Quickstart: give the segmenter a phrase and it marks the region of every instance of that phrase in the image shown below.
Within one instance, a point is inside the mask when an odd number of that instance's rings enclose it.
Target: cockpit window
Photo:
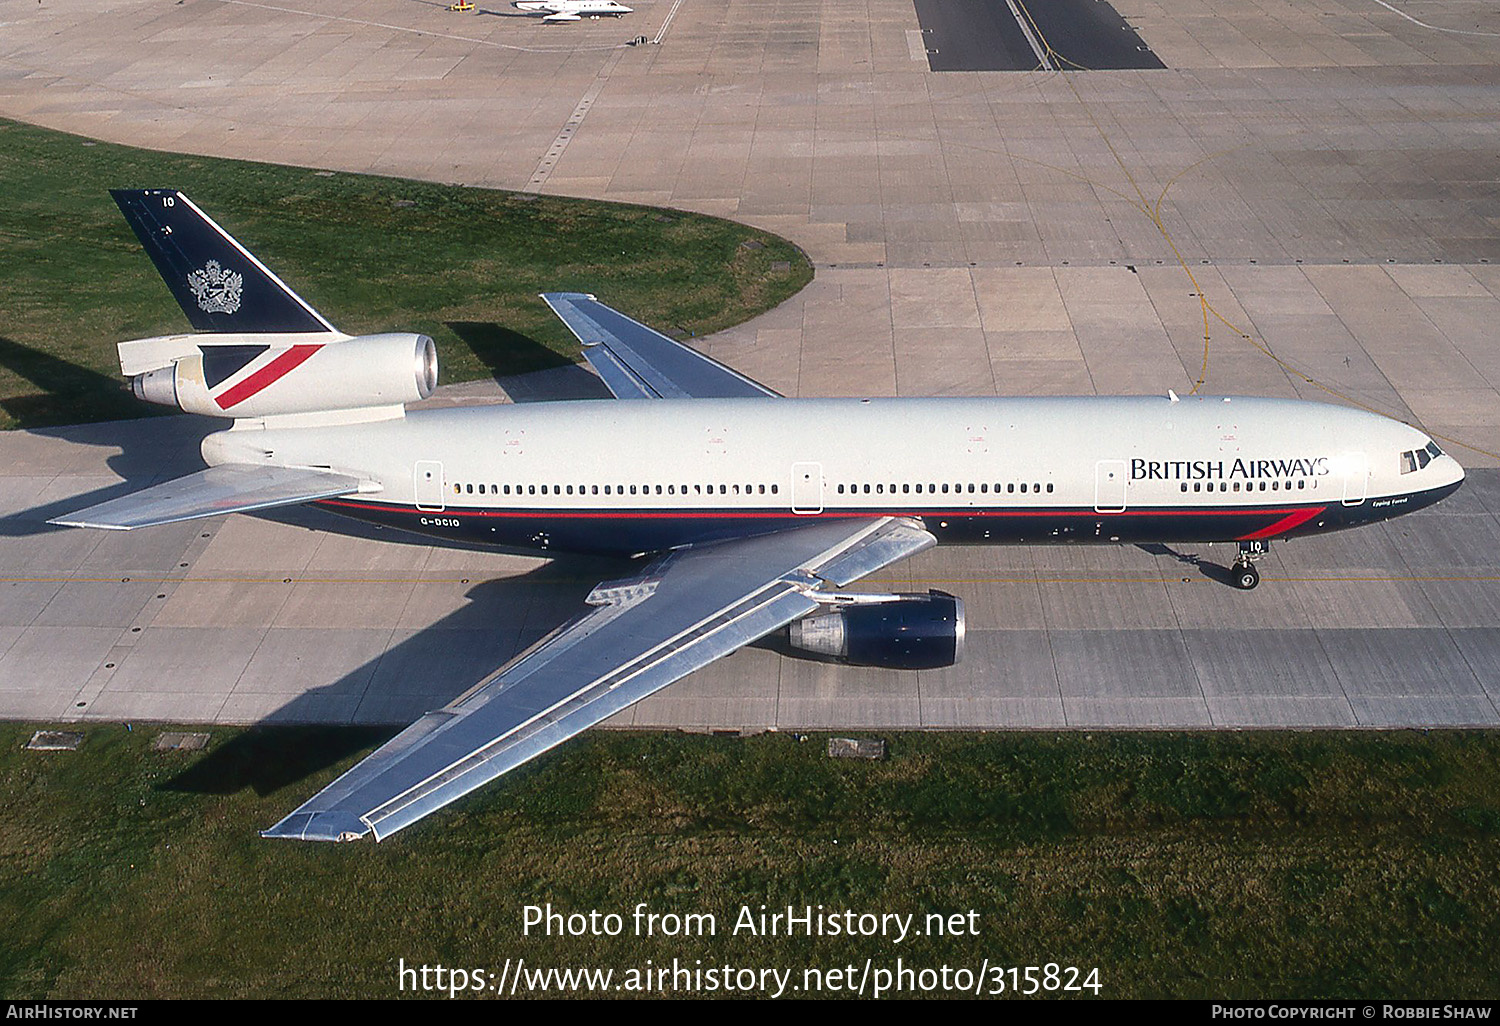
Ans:
[[[1401,466],[1400,473],[1404,475],[1414,472],[1418,469],[1415,451],[1406,451],[1401,454]]]
[[[1442,451],[1433,441],[1429,441],[1425,448],[1425,449],[1433,458],[1444,455]]]

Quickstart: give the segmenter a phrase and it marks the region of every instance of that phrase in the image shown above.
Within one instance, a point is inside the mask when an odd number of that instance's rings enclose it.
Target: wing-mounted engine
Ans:
[[[962,659],[965,634],[964,608],[960,598],[932,589],[925,595],[837,595],[838,605],[789,624],[791,647],[846,663],[900,669],[931,669],[954,665]]]
[[[396,407],[428,397],[436,387],[438,371],[435,345],[431,337],[407,332],[352,337],[310,332],[306,334],[184,335],[134,341],[120,344],[121,367],[138,399],[198,414],[221,417],[250,418],[317,412]]]

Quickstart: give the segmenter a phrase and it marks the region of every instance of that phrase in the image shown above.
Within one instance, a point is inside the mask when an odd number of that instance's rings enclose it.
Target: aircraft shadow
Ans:
[[[573,399],[611,398],[609,391],[596,375],[531,338],[492,322],[453,321],[445,323],[471,351],[515,403]]]
[[[113,420],[153,416],[159,413],[134,398],[128,386],[121,381],[28,346],[8,337],[0,336],[0,366],[37,386],[37,393],[0,399],[0,407],[23,429],[72,424],[85,417],[95,420]]]
[[[546,564],[522,576],[479,582],[466,593],[467,604],[331,682],[295,695],[253,727],[212,748],[186,769],[156,786],[163,790],[226,795],[247,788],[264,797],[315,775],[364,749],[383,743],[425,712],[446,705],[586,607],[584,599],[598,581],[631,573],[629,563],[567,557]],[[367,707],[389,711],[400,724],[326,724],[331,703],[353,707],[354,716]],[[367,715],[386,719],[383,711]]]
[[[1194,553],[1183,553],[1163,543],[1143,543],[1135,546],[1148,554],[1159,556],[1168,556],[1180,563],[1195,567],[1201,575],[1217,583],[1228,585],[1234,585],[1234,576],[1231,569],[1209,561]]]

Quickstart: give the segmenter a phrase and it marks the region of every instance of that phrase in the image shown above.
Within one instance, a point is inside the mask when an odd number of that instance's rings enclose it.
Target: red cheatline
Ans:
[[[1255,540],[1269,538],[1297,527],[1325,511],[1327,507],[1315,507],[1296,511],[1268,526],[1258,531],[1242,536],[1241,540]]]

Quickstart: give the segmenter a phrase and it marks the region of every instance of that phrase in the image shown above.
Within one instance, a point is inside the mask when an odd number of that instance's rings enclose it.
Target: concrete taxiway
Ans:
[[[1463,491],[1437,508],[1383,526],[1277,547],[1256,593],[1234,592],[1194,560],[1231,558],[1225,549],[940,549],[872,580],[878,586],[942,587],[969,600],[971,657],[958,668],[922,675],[840,668],[750,648],[668,689],[618,718],[621,725],[698,727],[1411,726],[1496,723],[1500,662],[1500,168],[1500,15],[1486,4],[1322,0],[1296,5],[1129,0],[1113,4],[1165,70],[935,72],[912,0],[640,0],[631,19],[545,27],[497,8],[463,16],[410,1],[47,0],[10,13],[0,45],[0,114],[110,140],[187,151],[676,206],[730,216],[792,237],[818,265],[815,283],[780,309],[703,343],[713,355],[789,394],[1034,394],[1190,391],[1300,396],[1366,405],[1433,430],[1472,472]],[[47,515],[191,468],[199,426],[184,418],[0,436],[0,715],[33,718],[402,722],[455,694],[565,617],[610,566],[437,548],[303,511],[113,535],[43,528]],[[1066,32],[1044,46],[1066,58]],[[517,397],[545,389],[504,381]]]

